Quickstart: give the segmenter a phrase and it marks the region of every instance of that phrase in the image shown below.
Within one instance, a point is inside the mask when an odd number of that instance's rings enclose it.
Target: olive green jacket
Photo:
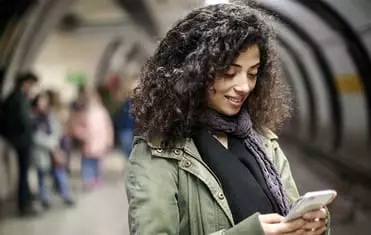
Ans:
[[[182,144],[177,145],[172,151],[164,151],[156,141],[149,141],[137,136],[134,141],[134,146],[126,170],[126,187],[129,204],[129,226],[132,234],[148,235],[157,234],[170,234],[199,235],[207,234],[246,235],[264,235],[257,213],[235,225],[229,206],[217,177],[203,161],[192,139],[188,139]],[[288,161],[278,144],[276,135],[269,131],[267,134],[260,136],[270,159],[274,164],[280,175],[288,197],[291,203],[298,198],[299,194],[291,173]],[[250,199],[247,194],[246,200]]]

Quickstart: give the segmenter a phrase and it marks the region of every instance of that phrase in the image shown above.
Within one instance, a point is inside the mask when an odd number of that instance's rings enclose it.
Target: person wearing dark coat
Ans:
[[[3,135],[10,145],[16,150],[18,169],[18,208],[21,215],[33,215],[37,212],[32,206],[32,198],[28,180],[28,174],[31,158],[31,150],[33,142],[32,135],[32,127],[31,114],[29,100],[29,96],[33,87],[37,84],[38,80],[37,76],[31,73],[25,73],[18,76],[14,89],[4,101],[2,105],[2,129]]]

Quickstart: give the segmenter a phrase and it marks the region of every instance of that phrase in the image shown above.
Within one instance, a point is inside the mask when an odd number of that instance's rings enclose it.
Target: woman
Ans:
[[[249,7],[230,4],[219,4],[197,9],[181,20],[170,30],[144,68],[140,83],[133,96],[133,113],[136,119],[137,130],[141,137],[136,137],[126,174],[131,234],[244,234],[255,235],[328,234],[328,213],[326,209],[310,212],[291,222],[281,222],[292,204],[299,196],[286,159],[278,145],[277,138],[272,132],[289,114],[289,100],[287,90],[280,81],[276,55],[274,49],[274,36],[271,28],[266,22],[266,17],[256,10]]]
[[[39,194],[42,205],[45,209],[49,209],[50,207],[49,193],[48,192],[46,179],[49,174],[52,164],[51,160],[55,163],[54,172],[57,179],[60,184],[58,192],[66,205],[71,206],[75,204],[71,197],[71,191],[68,177],[66,169],[64,165],[66,160],[65,157],[61,151],[59,146],[60,132],[60,126],[54,119],[50,117],[50,111],[48,95],[43,93],[36,96],[32,102],[33,114],[33,120],[34,132],[33,137],[34,145],[32,153],[37,170],[39,189]]]
[[[72,122],[72,134],[81,144],[82,157],[81,164],[82,176],[83,182],[86,188],[89,189],[102,185],[101,172],[101,161],[111,150],[113,146],[113,129],[111,120],[107,111],[102,104],[101,97],[94,90],[87,101],[86,106],[79,114],[75,116]]]

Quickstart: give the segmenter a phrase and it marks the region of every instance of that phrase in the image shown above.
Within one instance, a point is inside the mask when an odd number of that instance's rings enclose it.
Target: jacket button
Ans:
[[[219,193],[218,196],[219,199],[224,200],[225,198],[224,194],[223,193]]]
[[[174,152],[176,155],[180,155],[181,154],[181,150],[177,149],[175,149]]]
[[[187,167],[187,168],[191,166],[191,162],[189,160],[185,160],[185,167]]]

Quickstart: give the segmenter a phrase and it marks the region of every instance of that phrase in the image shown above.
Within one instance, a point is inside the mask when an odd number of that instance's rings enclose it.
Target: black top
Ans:
[[[279,213],[279,208],[272,196],[265,181],[264,176],[260,168],[256,159],[252,154],[245,146],[243,140],[228,135],[228,150],[216,139],[210,133],[205,130],[198,130],[193,137],[196,145],[204,161],[216,175],[219,180],[231,210],[235,223],[238,223],[253,214],[259,212],[263,214],[270,213]]]

